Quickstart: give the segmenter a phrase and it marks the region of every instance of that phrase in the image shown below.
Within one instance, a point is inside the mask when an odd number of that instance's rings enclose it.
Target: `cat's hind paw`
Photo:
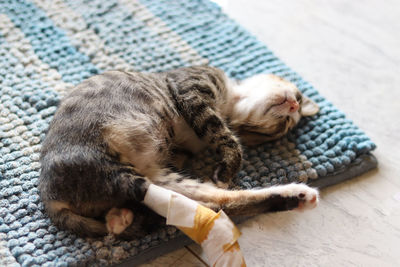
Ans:
[[[292,184],[285,186],[286,192],[285,191],[286,196],[291,197],[297,198],[298,200],[298,205],[297,210],[301,210],[312,209],[316,207],[319,201],[319,193],[317,189],[313,188],[310,187],[304,184]]]
[[[317,190],[308,186],[304,184],[300,184],[292,183],[294,184],[282,185],[264,189],[266,190],[270,196],[270,200],[266,202],[271,202],[271,211],[297,210],[303,210],[315,208],[317,206],[319,199],[319,194]]]
[[[132,223],[134,216],[132,211],[128,209],[123,208],[121,209],[116,208],[112,208],[107,214],[105,218],[106,219],[106,223],[107,229],[110,234],[114,234],[116,235],[120,234]]]

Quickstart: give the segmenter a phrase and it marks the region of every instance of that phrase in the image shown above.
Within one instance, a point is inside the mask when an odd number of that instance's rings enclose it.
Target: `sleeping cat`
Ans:
[[[54,117],[42,146],[41,157],[40,194],[46,210],[53,222],[62,229],[68,229],[83,236],[101,236],[111,233],[123,238],[133,238],[145,235],[163,223],[163,219],[141,203],[150,184],[155,184],[182,194],[214,210],[222,209],[229,215],[251,215],[265,212],[313,207],[318,203],[318,191],[303,184],[293,184],[256,190],[229,190],[231,180],[241,168],[242,152],[241,143],[255,145],[281,137],[297,124],[301,117],[316,114],[319,108],[313,101],[302,95],[294,85],[274,75],[260,74],[238,83],[229,80],[221,70],[206,66],[182,68],[161,73],[134,73],[111,71],[93,77],[81,83],[63,99]],[[222,158],[208,182],[201,183],[175,172],[171,166],[176,166],[182,150],[196,153],[206,147],[212,147]]]

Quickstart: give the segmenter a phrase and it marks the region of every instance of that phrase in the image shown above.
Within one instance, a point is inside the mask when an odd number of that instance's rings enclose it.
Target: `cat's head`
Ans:
[[[294,84],[274,75],[261,74],[246,80],[236,87],[236,93],[230,120],[231,125],[238,133],[243,143],[249,145],[254,145],[280,138],[284,135],[297,124],[302,116],[311,116],[315,114],[319,111],[319,107],[314,101],[303,95]]]

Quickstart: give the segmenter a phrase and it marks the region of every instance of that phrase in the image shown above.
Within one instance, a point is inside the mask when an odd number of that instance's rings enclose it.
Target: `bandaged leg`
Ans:
[[[143,201],[143,203],[160,215],[167,219],[166,223],[177,227],[193,240],[197,243],[201,245],[208,259],[211,266],[245,266],[245,262],[237,240],[240,236],[240,232],[233,223],[222,210],[217,213],[212,210],[201,205],[195,201],[173,191],[154,185],[150,185]]]

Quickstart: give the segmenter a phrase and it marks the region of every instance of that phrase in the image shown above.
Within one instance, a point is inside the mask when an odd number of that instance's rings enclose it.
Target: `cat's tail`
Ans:
[[[52,220],[53,223],[62,229],[67,229],[71,230],[75,233],[82,236],[95,237],[104,236],[108,233],[106,225],[103,221],[97,220],[93,218],[87,217],[82,216],[74,212],[68,207],[66,203],[62,202],[54,201],[48,201],[50,202],[45,202],[47,213]]]
[[[214,210],[218,210],[222,209],[229,215],[253,215],[268,212],[290,210],[298,208],[303,209],[316,207],[319,198],[317,190],[304,184],[293,184],[274,186],[268,188],[245,190],[229,190],[217,187],[214,183],[202,183],[196,180],[187,178],[178,173],[166,171],[163,173],[165,174],[151,180],[155,183],[155,184],[184,195]]]

